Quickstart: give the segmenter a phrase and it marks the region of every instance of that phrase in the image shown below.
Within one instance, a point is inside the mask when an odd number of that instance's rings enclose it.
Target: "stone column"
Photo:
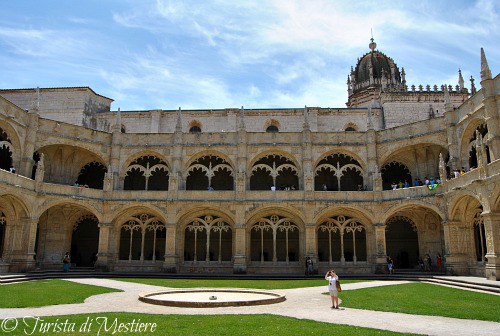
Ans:
[[[38,128],[39,120],[38,109],[31,109],[28,114],[28,122],[27,133],[25,139],[25,144],[22,150],[22,162],[19,168],[19,174],[31,178],[32,171],[33,165],[33,156],[35,144],[37,137]]]
[[[314,269],[312,273],[317,273],[318,271],[317,245],[316,246],[317,237],[317,233],[315,223],[306,223],[305,226],[305,240],[304,238],[305,244],[305,258],[310,257],[313,262]],[[305,266],[305,259],[303,264]]]
[[[246,252],[247,248],[246,244],[247,240],[246,233],[246,223],[239,223],[235,225],[234,242],[234,253],[233,274],[246,274],[247,270],[247,263]]]
[[[443,221],[444,234],[445,238],[445,263],[446,273],[452,275],[469,275],[468,262],[469,258],[468,253],[468,247],[470,240],[470,230],[468,230],[466,223],[459,221]]]
[[[113,227],[113,223],[98,223],[99,233],[99,238],[98,247],[97,260],[95,264],[95,267],[101,270],[105,271],[109,271],[111,267],[110,267],[113,261],[112,258],[112,254],[110,250],[110,244],[111,232]]]
[[[9,244],[7,248],[11,251],[10,256],[6,252],[6,259],[10,259],[11,267],[10,271],[19,272],[24,272],[32,270],[35,268],[35,253],[34,249],[36,238],[38,218],[22,217],[19,222],[11,225],[9,224],[10,233],[8,238],[9,240]]]
[[[163,267],[163,271],[169,273],[177,273],[179,261],[179,257],[176,251],[177,249],[177,240],[182,238],[182,234],[181,237],[177,237],[177,223],[171,221],[166,224],[166,233],[165,250]]]
[[[385,273],[386,271],[387,252],[386,251],[386,225],[383,223],[373,223],[374,231],[375,245],[376,249],[374,255],[374,261],[376,265],[375,273]]]
[[[500,212],[484,212],[482,213],[485,232],[486,240],[486,250],[487,252],[485,256],[487,258],[486,269],[486,278],[490,280],[500,280]]]

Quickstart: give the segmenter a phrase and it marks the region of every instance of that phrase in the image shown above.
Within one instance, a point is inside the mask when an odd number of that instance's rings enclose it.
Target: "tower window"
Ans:
[[[201,129],[200,127],[195,125],[196,126],[192,126],[189,130],[189,133],[201,133]]]
[[[278,127],[274,125],[271,125],[267,127],[266,132],[279,132],[279,131]]]

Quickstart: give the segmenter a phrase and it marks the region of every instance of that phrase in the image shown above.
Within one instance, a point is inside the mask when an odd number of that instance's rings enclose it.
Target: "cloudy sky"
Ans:
[[[476,87],[480,87],[480,48],[484,47],[493,76],[500,70],[500,0],[363,1],[307,0],[218,1],[108,0],[18,0],[3,1],[0,13],[0,88],[15,88],[89,86],[98,93],[116,100],[111,109],[130,110],[192,108],[221,108],[234,107],[257,108],[314,106],[327,107],[344,107],[347,100],[346,79],[351,67],[367,51],[372,29],[378,49],[394,59],[400,68],[404,66],[408,85],[457,84],[458,71],[461,67],[468,88],[471,74],[476,80]]]

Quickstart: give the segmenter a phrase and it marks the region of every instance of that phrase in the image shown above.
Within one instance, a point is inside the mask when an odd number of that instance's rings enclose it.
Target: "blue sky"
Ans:
[[[476,80],[476,87],[480,88],[480,48],[484,47],[493,77],[500,69],[500,1],[492,0],[466,1],[366,1],[288,0],[236,1],[73,0],[27,1],[3,1],[0,13],[0,88],[15,88],[89,86],[98,93],[116,100],[111,109],[131,110],[191,108],[210,109],[234,107],[257,108],[318,106],[323,107],[344,107],[347,100],[346,79],[351,67],[368,49],[371,28],[379,49],[394,59],[398,66],[405,68],[408,85],[456,84],[460,67],[468,87],[471,74]]]

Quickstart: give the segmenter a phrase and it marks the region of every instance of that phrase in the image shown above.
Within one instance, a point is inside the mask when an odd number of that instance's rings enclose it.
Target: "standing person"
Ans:
[[[335,272],[334,270],[331,270],[327,272],[325,276],[325,280],[328,280],[328,290],[329,290],[332,302],[332,309],[339,309],[338,298],[338,291],[336,285],[337,280],[338,282],[338,277]]]
[[[431,258],[429,254],[426,254],[424,258],[424,261],[425,271],[431,271]]]
[[[310,257],[307,257],[306,262],[306,275],[312,275],[313,273],[313,262]]]
[[[387,266],[390,274],[393,274],[393,268],[394,264],[393,259],[389,256],[387,256]]]
[[[437,253],[436,258],[436,263],[439,270],[441,269],[442,263],[442,259],[440,253]]]
[[[67,251],[63,259],[63,266],[64,272],[69,272],[70,259],[70,255]]]

